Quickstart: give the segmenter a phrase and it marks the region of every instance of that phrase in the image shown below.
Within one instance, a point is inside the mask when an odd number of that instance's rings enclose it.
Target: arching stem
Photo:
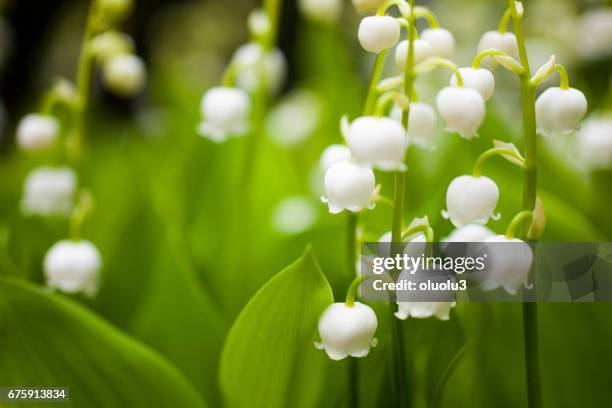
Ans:
[[[496,147],[488,150],[481,154],[474,166],[472,174],[475,177],[480,177],[481,173],[482,167],[486,161],[492,157],[499,155],[510,155],[518,160],[522,160],[522,157],[515,151],[511,149],[507,148]]]
[[[533,212],[529,210],[524,210],[519,213],[513,218],[506,231],[505,236],[508,239],[512,239],[515,235],[515,231],[520,224],[528,220],[531,222],[533,218]]]

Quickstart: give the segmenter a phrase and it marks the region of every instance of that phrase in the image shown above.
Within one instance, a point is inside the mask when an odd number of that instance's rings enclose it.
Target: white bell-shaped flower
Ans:
[[[140,57],[130,54],[120,54],[112,57],[105,61],[103,66],[102,73],[105,85],[109,90],[118,95],[127,97],[132,96],[140,92],[144,87],[146,80],[146,66]]]
[[[215,87],[208,90],[204,95],[201,102],[201,112],[203,120],[198,127],[198,132],[201,136],[206,137],[215,142],[223,142],[230,136],[235,136],[243,134],[249,129],[249,117],[251,106],[250,96],[243,90],[238,88],[220,87]]]
[[[487,50],[492,49],[504,52],[513,58],[518,58],[519,53],[517,40],[515,34],[511,32],[501,33],[498,31],[488,31],[483,34],[478,45],[478,53]],[[487,57],[482,60],[482,62],[493,68],[499,64],[491,57]]]
[[[322,114],[322,109],[320,100],[314,93],[304,90],[294,90],[279,103],[270,110],[266,118],[265,127],[266,134],[279,145],[288,148],[295,148],[302,145],[307,139],[313,135],[319,126]]]
[[[436,100],[437,110],[446,123],[446,130],[449,132],[456,132],[467,140],[477,136],[477,132],[485,117],[485,103],[481,94],[477,91],[473,89],[464,87],[446,87],[439,92]]]
[[[511,295],[515,295],[522,284],[529,289],[528,276],[532,265],[533,257],[533,252],[530,246],[522,240],[515,238],[507,238],[503,235],[498,235],[488,238],[484,241],[483,252],[487,254],[486,267],[487,276],[479,285],[483,290],[487,291],[502,288]]]
[[[56,118],[49,115],[33,114],[29,114],[22,118],[18,125],[16,132],[16,139],[18,147],[25,151],[38,151],[49,147],[54,144],[58,137],[59,131],[59,124]]]
[[[589,119],[582,127],[577,138],[578,152],[582,164],[591,170],[606,170],[612,168],[612,116]]]
[[[454,52],[455,46],[455,40],[453,34],[449,30],[442,28],[428,28],[420,33],[420,38],[430,44],[431,48],[431,56],[442,57],[448,56]]]
[[[252,42],[241,46],[234,53],[231,64],[235,64],[238,70],[236,81],[237,86],[249,92],[255,92],[261,83],[262,79],[271,94],[275,94],[279,92],[285,80],[287,73],[287,62],[285,57],[281,50],[276,47],[266,53],[260,44]]]
[[[323,152],[319,161],[320,167],[325,173],[332,165],[337,163],[350,160],[351,156],[350,150],[347,146],[338,144],[334,144],[327,147]]]
[[[454,226],[459,228],[469,224],[486,224],[493,215],[499,196],[499,190],[495,182],[489,178],[484,176],[476,177],[466,175],[454,178],[447,189],[446,198],[447,212],[446,217],[450,219]]]
[[[379,53],[386,49],[394,46],[400,40],[400,26],[398,22],[395,18],[388,16],[369,16],[362,19],[358,32],[358,38],[361,45],[365,50],[374,53]]]
[[[367,356],[371,348],[376,346],[378,340],[374,337],[378,324],[377,318],[374,311],[368,306],[359,302],[355,302],[352,306],[348,306],[343,302],[331,304],[324,312],[319,320],[318,326],[321,342],[314,345],[319,349],[323,349],[332,360],[341,360],[349,356],[360,358]]]
[[[577,26],[572,33],[579,41],[575,41],[576,51],[581,57],[589,59],[603,59],[612,56],[612,43],[609,38],[612,38],[612,10],[608,2],[608,7],[603,7],[589,8],[587,12],[580,16]]]
[[[408,128],[408,142],[422,148],[432,148],[435,143],[435,138],[437,131],[437,115],[433,107],[429,104],[418,102],[414,102],[410,104],[410,110]],[[391,117],[399,123],[402,123],[403,110],[398,105],[394,105],[391,111]]]
[[[374,166],[382,170],[401,170],[405,169],[404,159],[407,146],[407,140],[405,132],[402,126],[396,121],[390,118],[369,116],[366,116],[355,119],[350,125],[346,140],[353,157],[357,163],[369,166]]]
[[[352,3],[358,12],[364,14],[362,13],[374,12],[378,10],[387,0],[352,0]]]
[[[452,231],[447,237],[442,240],[444,242],[463,242],[467,243],[474,242],[482,242],[486,239],[491,237],[496,234],[491,230],[485,226],[480,224],[467,224]]]
[[[542,93],[538,98],[536,102],[536,120],[538,131],[545,136],[560,134],[565,134],[579,129],[580,123],[587,111],[587,101],[585,95],[580,91],[573,88],[563,89],[559,87],[551,87]]]
[[[421,319],[435,317],[444,321],[449,320],[449,316],[451,309],[455,306],[455,302],[397,302],[398,306],[398,311],[394,313],[396,317],[401,320],[405,320],[410,317]]]
[[[77,186],[77,175],[71,168],[65,167],[54,168],[52,167],[40,167],[30,172],[25,181],[24,186],[23,198],[21,205],[22,212],[26,215],[55,216],[68,216],[73,208],[75,193]]]
[[[455,295],[452,293],[441,292],[437,293],[433,292],[425,293],[425,291],[411,292],[406,292],[405,289],[396,291],[398,310],[394,315],[401,320],[405,320],[410,317],[421,319],[435,317],[444,321],[449,319],[450,310],[455,306],[456,302],[454,302]],[[404,270],[399,276],[397,282],[407,281],[420,282],[427,277],[435,280],[439,278],[438,274],[429,275],[434,271],[420,269],[416,271]],[[423,255],[413,253],[408,256],[418,257]]]
[[[299,0],[298,5],[300,12],[307,18],[317,22],[330,23],[337,21],[341,15],[342,9],[342,0]]]
[[[102,258],[96,246],[90,242],[85,240],[74,241],[66,240],[62,240],[53,245],[46,254],[44,260],[44,271],[47,281],[47,285],[52,288],[68,293],[83,293],[89,296],[94,296],[98,290],[99,274],[102,264]]]
[[[365,208],[374,208],[373,201],[376,195],[375,176],[371,168],[359,165],[349,161],[345,161],[334,164],[327,170],[324,181],[326,196],[322,197],[322,201],[328,204],[330,213],[335,214],[339,213],[346,209],[353,212],[358,212]]]
[[[421,39],[416,39],[413,44],[414,48],[414,63],[417,64],[423,62],[432,55],[432,49],[430,43]],[[396,46],[395,53],[395,61],[398,68],[404,72],[406,63],[409,45],[408,40],[403,40]]]
[[[495,85],[495,80],[493,74],[489,70],[481,68],[476,69],[469,67],[459,68],[459,72],[462,78],[464,87],[473,89],[479,92],[485,101],[488,101],[494,93]],[[456,87],[457,85],[457,78],[454,73],[450,82],[451,86]]]

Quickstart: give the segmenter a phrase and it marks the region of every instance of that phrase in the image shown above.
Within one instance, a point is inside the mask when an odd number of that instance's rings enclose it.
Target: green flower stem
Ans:
[[[72,241],[77,241],[81,238],[80,236],[81,226],[87,217],[90,213],[93,207],[93,199],[91,194],[87,191],[82,191],[79,196],[77,204],[70,216],[70,237]]]
[[[522,160],[522,158],[518,155],[516,151],[508,148],[491,148],[480,155],[474,166],[472,173],[473,177],[480,177],[481,173],[482,167],[487,160],[492,157],[499,155],[509,155],[517,159]]]
[[[346,240],[346,256],[347,254],[346,262],[347,278],[348,282],[352,282],[356,275],[357,253],[357,238],[358,216],[356,213],[349,211],[347,216],[346,233],[347,231]]]
[[[525,152],[525,167],[523,199],[523,210],[534,210],[537,191],[537,155],[536,132],[535,103],[535,88],[531,86],[529,76],[531,71],[527,55],[522,24],[522,17],[516,8],[515,0],[508,0],[511,11],[514,29],[517,40],[521,65],[523,66],[523,72],[520,76],[523,117]],[[527,385],[528,408],[541,408],[542,400],[540,378],[538,332],[538,323],[537,302],[525,302],[523,306],[523,319],[525,354],[525,361]]]
[[[503,15],[500,21],[498,29],[498,32],[503,34],[506,33],[509,22],[512,17],[512,8],[508,8]]]
[[[523,210],[514,217],[508,227],[504,236],[508,239],[512,239],[515,235],[515,231],[520,224],[528,220],[531,222],[533,218],[533,212],[529,210]]]
[[[417,67],[417,73],[423,73],[428,72],[435,68],[446,68],[452,71],[455,75],[457,79],[457,87],[463,87],[464,82],[461,74],[458,67],[455,63],[448,59],[444,58],[431,58],[428,59]],[[405,81],[405,87],[406,85],[407,79],[407,77]]]
[[[490,56],[502,56],[506,57],[511,58],[508,54],[502,51],[494,49],[488,49],[482,51],[477,54],[473,61],[472,66],[473,69],[477,69],[480,68],[483,59]]]
[[[560,77],[560,88],[566,91],[569,87],[569,77],[566,68],[562,65],[557,63],[554,67],[557,72],[558,70]]]
[[[426,237],[426,242],[430,243],[434,242],[434,231],[429,225],[425,224],[420,224],[405,231],[402,235],[402,240],[412,235],[419,233],[424,233]]]
[[[376,88],[381,78],[385,60],[388,52],[388,50],[385,50],[377,55],[375,61],[370,83],[368,88],[365,107],[364,110],[364,116],[372,114],[375,110],[378,97],[378,92]]]
[[[345,300],[345,304],[349,307],[353,307],[356,297],[358,289],[361,283],[367,280],[372,278],[371,276],[362,275],[354,277],[347,291],[346,299]]]
[[[414,8],[414,14],[415,18],[424,18],[429,24],[431,28],[439,28],[440,25],[438,20],[434,13],[429,9],[425,7],[417,6],[415,7]]]

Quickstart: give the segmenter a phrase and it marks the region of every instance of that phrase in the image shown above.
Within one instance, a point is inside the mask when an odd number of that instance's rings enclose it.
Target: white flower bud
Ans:
[[[351,0],[354,6],[358,12],[364,14],[364,13],[373,12],[377,11],[380,7],[382,7],[386,0]]]
[[[204,95],[201,102],[201,112],[203,120],[198,127],[198,132],[201,136],[206,137],[215,142],[223,142],[231,135],[240,135],[245,133],[248,129],[248,123],[251,104],[249,95],[243,90],[238,88],[220,87],[215,87],[208,90]]]
[[[573,33],[579,40],[575,42],[578,54],[585,58],[592,59],[602,59],[612,55],[612,43],[609,38],[612,38],[612,8],[608,7],[602,7],[591,9],[579,18],[578,31]]]
[[[486,239],[483,253],[487,253],[487,275],[484,281],[479,286],[486,291],[502,288],[511,295],[515,295],[521,284],[529,288],[528,277],[532,265],[533,257],[533,253],[531,247],[522,240],[514,238],[509,239],[502,235],[498,235]]]
[[[236,64],[239,72],[236,78],[236,84],[241,88],[251,93],[256,91],[262,79],[270,93],[274,94],[279,92],[285,80],[287,68],[287,63],[284,55],[277,47],[265,53],[260,44],[251,42],[241,46],[234,53],[232,60],[232,64]]]
[[[374,53],[379,53],[395,45],[400,40],[400,26],[398,22],[395,18],[388,16],[368,16],[361,20],[358,32],[358,38],[361,45],[365,50]]]
[[[44,271],[47,281],[47,285],[52,288],[68,293],[77,293],[81,292],[89,296],[94,296],[98,290],[99,278],[99,274],[102,264],[101,256],[95,245],[88,241],[82,240],[78,241],[62,240],[53,245],[46,254],[44,260]]]
[[[459,72],[463,80],[464,87],[473,89],[479,92],[485,101],[489,100],[493,94],[495,87],[495,80],[493,75],[489,70],[481,68],[475,69],[469,67],[464,68],[459,68]],[[450,86],[457,87],[457,78],[455,74],[451,77]]]
[[[332,360],[341,360],[349,356],[356,357],[364,357],[368,355],[371,347],[375,347],[378,340],[374,337],[378,324],[376,315],[372,309],[368,306],[359,302],[355,302],[351,308],[343,302],[332,304],[326,309],[320,318],[318,326],[321,343],[314,344],[319,349],[323,349]]]
[[[489,31],[484,33],[479,42],[478,49],[478,53],[487,50],[492,49],[504,52],[515,59],[518,58],[518,43],[515,34],[510,32],[502,33],[498,31]],[[492,57],[485,57],[485,58],[481,61],[494,69],[498,64]]]
[[[414,63],[417,64],[423,62],[432,55],[432,49],[430,44],[426,41],[420,39],[416,39],[413,44],[414,48]],[[408,40],[403,40],[396,46],[395,53],[395,61],[398,68],[404,72],[406,63],[409,45]]]
[[[319,161],[320,167],[325,173],[332,165],[337,163],[350,160],[351,156],[350,149],[344,145],[335,144],[327,147],[323,152]]]
[[[438,93],[436,102],[438,111],[446,123],[446,130],[449,132],[456,132],[466,139],[470,139],[477,136],[477,131],[485,117],[485,104],[484,100],[479,92],[470,88],[446,87]]]
[[[455,306],[455,302],[397,302],[398,306],[398,310],[395,314],[396,317],[401,320],[405,320],[409,317],[420,319],[434,317],[444,321],[449,320],[450,310]]]
[[[579,156],[583,165],[592,170],[606,170],[612,168],[612,117],[606,117],[602,118],[593,118],[588,120],[581,129],[577,137],[577,141]]]
[[[396,121],[390,118],[382,117],[365,116],[356,119],[351,124],[346,139],[347,143],[356,162],[363,165],[374,166],[382,170],[400,170],[405,169],[404,159],[407,146],[407,139],[403,127]]]
[[[32,114],[28,114],[20,121],[16,131],[16,137],[19,148],[25,151],[38,151],[49,147],[54,144],[58,137],[59,131],[59,122],[53,117],[48,115]]]
[[[374,208],[372,202],[376,193],[374,172],[369,167],[365,167],[348,161],[344,161],[333,165],[326,171],[324,183],[327,196],[322,198],[322,201],[327,203],[329,208],[330,213],[335,214],[339,213],[346,209],[353,212],[358,212],[365,208]]]
[[[442,28],[427,28],[420,35],[421,39],[429,43],[431,47],[431,56],[444,57],[448,56],[453,53],[455,46],[455,40],[452,34],[449,30]]]
[[[493,231],[486,227],[480,224],[467,224],[452,231],[451,234],[442,240],[444,242],[482,242],[486,239],[491,237],[495,235]]]
[[[146,80],[146,68],[144,63],[140,57],[130,54],[121,54],[112,57],[105,61],[103,67],[103,76],[104,82],[107,88],[118,95],[128,97],[133,96],[141,91],[145,84]]]
[[[547,136],[559,134],[565,134],[579,129],[580,123],[587,111],[587,102],[586,98],[582,92],[574,88],[564,89],[557,87],[552,87],[543,92],[538,98],[536,102],[536,119],[538,130],[541,134]]]
[[[489,178],[484,176],[476,177],[464,175],[456,178],[450,183],[446,194],[447,216],[451,221],[455,227],[462,227],[469,224],[486,224],[493,215],[499,196],[499,190],[495,182]]]
[[[298,5],[300,12],[307,18],[317,22],[330,23],[337,21],[341,15],[342,9],[342,0],[299,0]]]
[[[72,169],[65,167],[56,168],[48,167],[39,167],[31,172],[27,177],[24,184],[24,191],[21,205],[24,215],[56,216],[68,216],[73,208],[75,193],[77,186],[77,177],[75,173]]]

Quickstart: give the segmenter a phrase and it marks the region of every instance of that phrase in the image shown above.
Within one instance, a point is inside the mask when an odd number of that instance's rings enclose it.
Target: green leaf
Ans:
[[[325,354],[315,349],[316,329],[319,316],[327,306],[333,302],[333,295],[330,286],[318,266],[311,249],[307,248],[302,257],[275,276],[256,293],[239,315],[229,334],[221,356],[220,383],[224,398],[229,407],[286,407],[317,406],[318,395],[325,382],[325,373],[330,364]]]
[[[4,386],[33,387],[60,386],[70,388],[71,406],[88,407],[205,407],[197,393],[174,367],[153,351],[124,334],[81,306],[59,295],[54,295],[26,282],[3,275],[0,279],[0,383]]]

